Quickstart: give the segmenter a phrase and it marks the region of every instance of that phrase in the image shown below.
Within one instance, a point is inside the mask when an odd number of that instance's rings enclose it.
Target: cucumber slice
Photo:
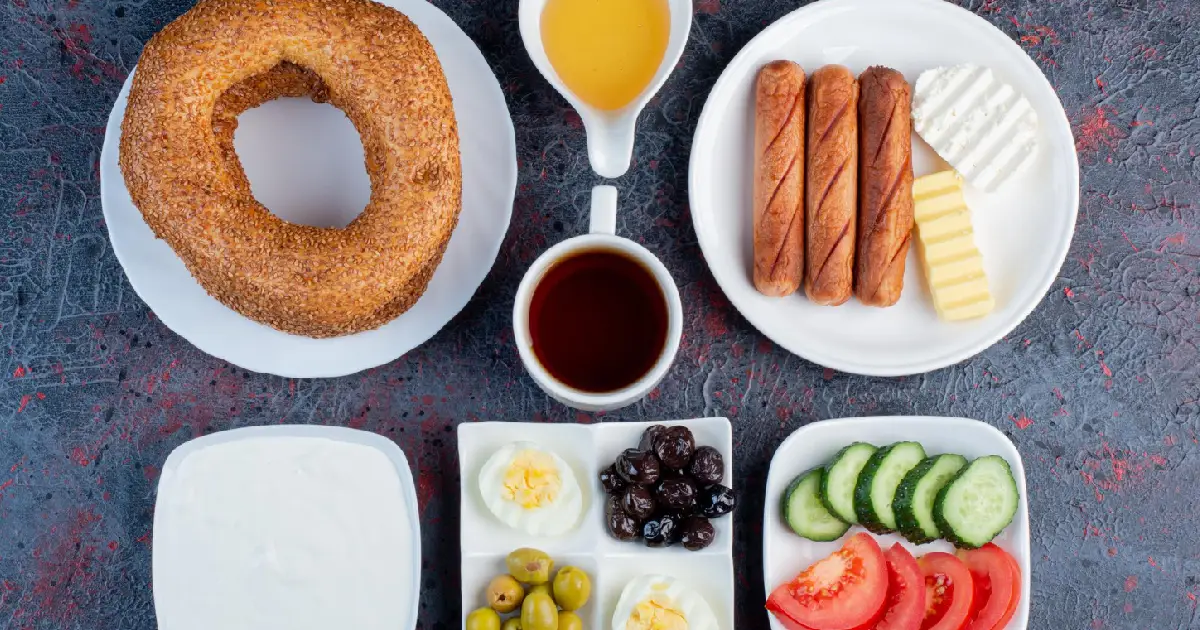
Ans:
[[[978,548],[990,541],[1012,522],[1017,510],[1019,495],[1010,466],[1004,458],[994,455],[978,458],[965,467],[941,489],[934,503],[933,517],[942,536],[960,548]]]
[[[893,499],[903,477],[926,457],[923,447],[917,442],[898,442],[875,452],[862,469],[855,488],[854,505],[859,522],[870,531],[879,534],[895,531],[897,526],[893,509]]]
[[[824,542],[836,540],[846,533],[850,526],[829,512],[818,497],[824,472],[820,467],[802,474],[790,483],[782,498],[782,512],[784,520],[794,532],[802,537],[815,541]]]
[[[904,537],[914,544],[923,544],[937,539],[941,535],[933,517],[934,503],[940,490],[967,464],[967,459],[961,455],[951,454],[944,454],[927,458],[907,473],[897,489],[893,502],[893,508],[896,518],[898,529]]]
[[[832,514],[845,522],[853,524],[859,522],[854,507],[854,492],[861,469],[878,449],[874,445],[858,442],[844,448],[826,465],[821,481],[820,498]]]

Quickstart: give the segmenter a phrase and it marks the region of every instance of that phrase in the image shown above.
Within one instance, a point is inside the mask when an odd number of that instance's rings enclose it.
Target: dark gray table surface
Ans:
[[[158,471],[170,449],[195,436],[239,426],[286,422],[348,425],[382,433],[402,447],[417,470],[425,559],[420,628],[454,628],[459,620],[455,424],[480,420],[580,422],[726,415],[735,423],[736,483],[743,493],[735,552],[739,628],[764,627],[760,534],[765,472],[774,449],[792,430],[819,419],[880,414],[937,414],[980,418],[1004,430],[1018,444],[1028,471],[1034,574],[1032,629],[1198,629],[1200,586],[1200,272],[1200,161],[1200,4],[1192,0],[958,0],[1020,42],[1053,82],[1072,122],[1082,166],[1082,201],[1074,244],[1055,286],[1024,324],[995,346],[961,365],[914,378],[884,379],[844,375],[800,360],[770,343],[731,307],[703,262],[690,219],[686,191],[690,140],[705,98],[722,68],[756,32],[800,3],[762,0],[699,0],[686,56],[641,121],[634,169],[616,183],[623,197],[620,229],[660,254],[679,283],[687,314],[682,351],[667,380],[646,401],[601,418],[569,410],[545,397],[522,370],[513,342],[509,312],[518,280],[534,257],[553,243],[585,230],[590,186],[602,181],[589,170],[579,119],[534,70],[519,40],[515,0],[437,1],[480,46],[504,88],[516,127],[521,178],[511,228],[495,266],[469,306],[430,342],[387,366],[344,378],[303,381],[253,374],[205,355],[163,326],[131,289],[110,247],[100,207],[98,159],[111,104],[146,39],[193,3],[189,0],[2,0],[0,9],[0,344],[8,348],[0,375],[0,628],[154,629],[151,588],[151,522]]]

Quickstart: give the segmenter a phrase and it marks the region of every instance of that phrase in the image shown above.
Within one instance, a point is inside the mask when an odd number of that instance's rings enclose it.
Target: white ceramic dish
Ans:
[[[926,372],[961,362],[999,341],[1031,313],[1054,281],[1070,246],[1078,208],[1078,164],[1069,122],[1053,89],[1039,69],[1018,45],[982,18],[942,0],[823,0],[798,9],[765,29],[739,52],[723,73],[710,94],[695,134],[689,176],[689,196],[698,240],[714,276],[733,304],[757,329],[788,350],[818,364],[848,372],[880,376],[894,376]],[[839,63],[858,73],[876,63],[897,68],[912,83],[924,69],[967,62],[986,65],[1029,98],[1041,122],[1040,153],[1032,168],[1016,176],[993,195],[967,190],[976,235],[997,307],[984,319],[959,324],[938,321],[914,248],[909,251],[903,296],[898,304],[885,310],[867,307],[853,299],[842,307],[818,307],[801,295],[769,299],[755,291],[750,277],[753,245],[751,204],[754,101],[752,87],[759,67],[775,58],[798,61],[810,73],[825,64]],[[945,167],[914,133],[914,171],[918,177]]]
[[[363,600],[371,597],[370,584],[341,601],[325,590],[331,609],[367,604],[375,611],[387,610],[386,617],[367,620],[397,629],[415,628],[419,609],[421,562],[420,524],[412,473],[404,453],[393,442],[373,433],[338,427],[283,425],[236,429],[194,439],[174,449],[163,465],[157,490],[152,557],[155,607],[159,629],[194,628],[198,616],[209,613],[212,603],[203,597],[194,581],[201,567],[210,573],[213,551],[197,544],[197,538],[216,539],[236,550],[254,537],[195,536],[195,532],[235,521],[250,533],[263,526],[264,514],[234,513],[228,503],[198,500],[181,482],[180,468],[192,457],[216,447],[247,444],[257,440],[300,439],[370,448],[382,454],[388,463],[373,469],[383,471],[370,483],[336,478],[336,471],[325,470],[318,461],[302,470],[277,470],[263,475],[259,480],[290,475],[331,474],[330,483],[354,483],[371,490],[359,496],[343,495],[341,505],[359,514],[368,513],[387,521],[372,523],[368,529],[347,525],[347,536],[359,536],[358,545],[342,544],[338,552],[359,560],[347,574],[335,574],[337,568],[320,565],[321,555],[274,557],[271,546],[258,550],[262,562],[229,568],[228,585],[251,575],[256,584],[267,574],[279,582],[278,587],[265,590],[273,596],[253,602],[254,612],[293,628],[284,621],[287,611],[297,608],[288,601],[300,586],[324,579],[355,580],[373,574],[394,575],[396,580],[379,599]],[[303,532],[326,515],[266,516],[289,519],[286,526]],[[180,512],[163,506],[192,505],[204,514],[199,519],[182,517]],[[393,539],[383,549],[372,546],[380,531],[390,532]],[[290,579],[268,571],[271,566],[289,568]],[[322,531],[311,530],[301,536],[328,538]],[[396,511],[375,509],[385,503],[400,508]],[[261,628],[277,628],[268,621]],[[328,504],[312,510],[332,509]]]
[[[728,516],[713,520],[717,536],[710,547],[693,553],[680,547],[649,549],[640,544],[619,542],[609,536],[604,525],[604,493],[597,478],[599,471],[611,463],[623,449],[636,447],[645,428],[653,424],[688,426],[693,432],[697,445],[711,445],[722,453],[726,468],[724,483],[730,486],[733,462],[731,425],[726,418],[706,418],[693,420],[582,425],[492,422],[460,424],[458,430],[460,473],[460,517],[463,621],[472,610],[486,605],[484,590],[489,579],[505,572],[504,559],[509,552],[520,547],[535,547],[551,554],[556,566],[574,565],[585,569],[593,580],[593,596],[580,614],[586,628],[610,628],[620,592],[630,580],[645,573],[673,576],[695,590],[709,603],[722,630],[733,630],[734,616],[732,549],[733,519]],[[584,490],[586,511],[578,529],[559,537],[535,538],[504,526],[483,505],[477,481],[482,464],[498,448],[518,440],[535,442],[559,454],[572,467]]]
[[[428,340],[465,306],[492,267],[509,224],[517,177],[514,130],[499,84],[478,48],[446,14],[424,0],[381,0],[411,17],[436,49],[453,95],[460,138],[463,183],[462,212],[442,261],[422,298],[411,309],[379,329],[342,337],[315,339],[287,334],[248,319],[207,295],[166,242],[156,239],[131,200],[118,164],[120,127],[134,73],[129,76],[109,118],[100,166],[103,211],[115,252],[136,292],[168,327],[205,352],[250,370],[289,377],[338,377],[390,362]],[[258,199],[287,219],[307,223],[324,217],[326,224],[344,224],[349,220],[344,211],[313,217],[313,198],[361,210],[369,195],[361,146],[352,127],[340,113],[302,106],[290,99],[268,104],[242,118],[235,142]],[[351,180],[329,180],[330,164]],[[301,148],[309,162],[295,158]],[[310,129],[306,134],[294,134],[296,128]],[[331,187],[343,189],[339,194],[330,193]]]
[[[521,0],[519,7],[519,24],[523,42],[531,59],[544,77],[578,112],[586,131],[589,159],[594,171],[605,178],[621,177],[628,169],[632,158],[637,118],[651,98],[657,93],[680,59],[687,42],[692,21],[693,9],[692,0],[668,0],[671,21],[669,39],[662,63],[654,77],[638,97],[621,109],[609,111],[598,109],[587,105],[569,90],[558,76],[546,55],[541,38],[541,16],[548,0]]]
[[[792,579],[811,564],[837,550],[849,535],[864,530],[857,526],[836,542],[818,543],[799,537],[782,520],[780,500],[789,483],[801,473],[826,464],[840,449],[856,441],[864,441],[880,446],[899,441],[917,441],[931,454],[956,453],[972,458],[987,455],[1000,455],[1009,462],[1020,494],[1018,510],[1013,522],[993,541],[1014,556],[1022,571],[1021,602],[1007,630],[1026,630],[1029,620],[1031,585],[1030,536],[1026,481],[1022,460],[1013,443],[997,429],[979,421],[962,418],[897,416],[853,418],[816,422],[797,430],[780,445],[773,457],[767,480],[763,528],[763,558],[765,589],[768,594],[779,585]],[[907,542],[899,535],[874,536],[884,550],[899,541],[916,556],[933,551],[953,551],[953,546],[943,540],[917,546]],[[783,626],[772,617],[770,626],[775,630],[783,630]]]

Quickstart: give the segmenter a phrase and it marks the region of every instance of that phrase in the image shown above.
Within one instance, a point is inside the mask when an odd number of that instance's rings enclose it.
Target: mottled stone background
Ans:
[[[610,418],[651,419],[721,414],[735,422],[736,481],[744,493],[736,549],[738,628],[763,627],[759,534],[765,472],[773,450],[793,429],[820,419],[871,414],[948,414],[982,418],[1010,434],[1025,458],[1029,476],[1034,562],[1033,629],[1200,629],[1200,435],[1200,215],[1199,210],[1200,4],[1193,0],[958,0],[1020,42],[1054,83],[1072,121],[1083,170],[1082,203],[1073,249],[1052,291],[1025,323],[1001,343],[962,365],[911,379],[875,379],[837,373],[792,357],[756,333],[725,299],[705,267],[688,214],[686,176],[690,140],[705,97],[724,65],[759,29],[800,4],[794,0],[699,0],[687,56],[641,121],[635,168],[618,182],[624,202],[620,228],[660,254],[680,284],[688,317],[682,351],[668,379],[648,399]],[[510,307],[520,275],[539,251],[585,229],[589,188],[600,180],[589,170],[580,120],[538,75],[521,47],[516,20],[517,0],[437,0],[480,46],[504,87],[516,125],[521,180],[511,230],[492,272],[468,307],[430,342],[390,365],[341,379],[301,381],[251,374],[205,355],[163,327],[130,288],[108,242],[99,200],[98,162],[105,124],[114,98],[148,37],[192,4],[191,0],[0,0],[0,344],[9,349],[0,366],[0,629],[154,629],[150,565],[151,521],[158,471],[170,449],[195,436],[232,427],[285,422],[350,425],[395,439],[418,470],[425,558],[421,629],[453,629],[458,621],[455,424],[477,420],[594,421],[547,399],[521,369],[510,331]]]

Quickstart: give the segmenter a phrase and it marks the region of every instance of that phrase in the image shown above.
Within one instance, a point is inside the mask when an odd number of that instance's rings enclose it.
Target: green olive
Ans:
[[[541,585],[531,586],[527,593],[527,595],[535,593],[540,593],[553,598],[551,586],[547,584],[539,584]]]
[[[521,548],[510,553],[506,559],[506,565],[511,576],[520,582],[535,585],[548,583],[550,576],[554,563],[550,556],[542,551],[530,548]]]
[[[521,619],[522,630],[558,630],[559,622],[559,614],[558,609],[552,597],[544,593],[532,592],[526,596],[522,606]]]
[[[583,630],[583,623],[581,618],[573,612],[561,612],[559,615],[559,619],[558,630]]]
[[[589,577],[582,569],[572,566],[567,566],[559,570],[553,581],[553,595],[556,602],[563,610],[572,611],[582,608],[587,602],[590,596],[591,586]]]
[[[520,619],[516,617],[504,621],[501,627],[501,630],[522,630]]]
[[[524,589],[518,581],[509,575],[502,575],[494,578],[489,584],[486,591],[488,603],[496,612],[503,614],[510,613],[519,608],[525,596]]]
[[[490,608],[479,608],[468,615],[465,625],[465,630],[501,630],[501,621],[498,613]]]

